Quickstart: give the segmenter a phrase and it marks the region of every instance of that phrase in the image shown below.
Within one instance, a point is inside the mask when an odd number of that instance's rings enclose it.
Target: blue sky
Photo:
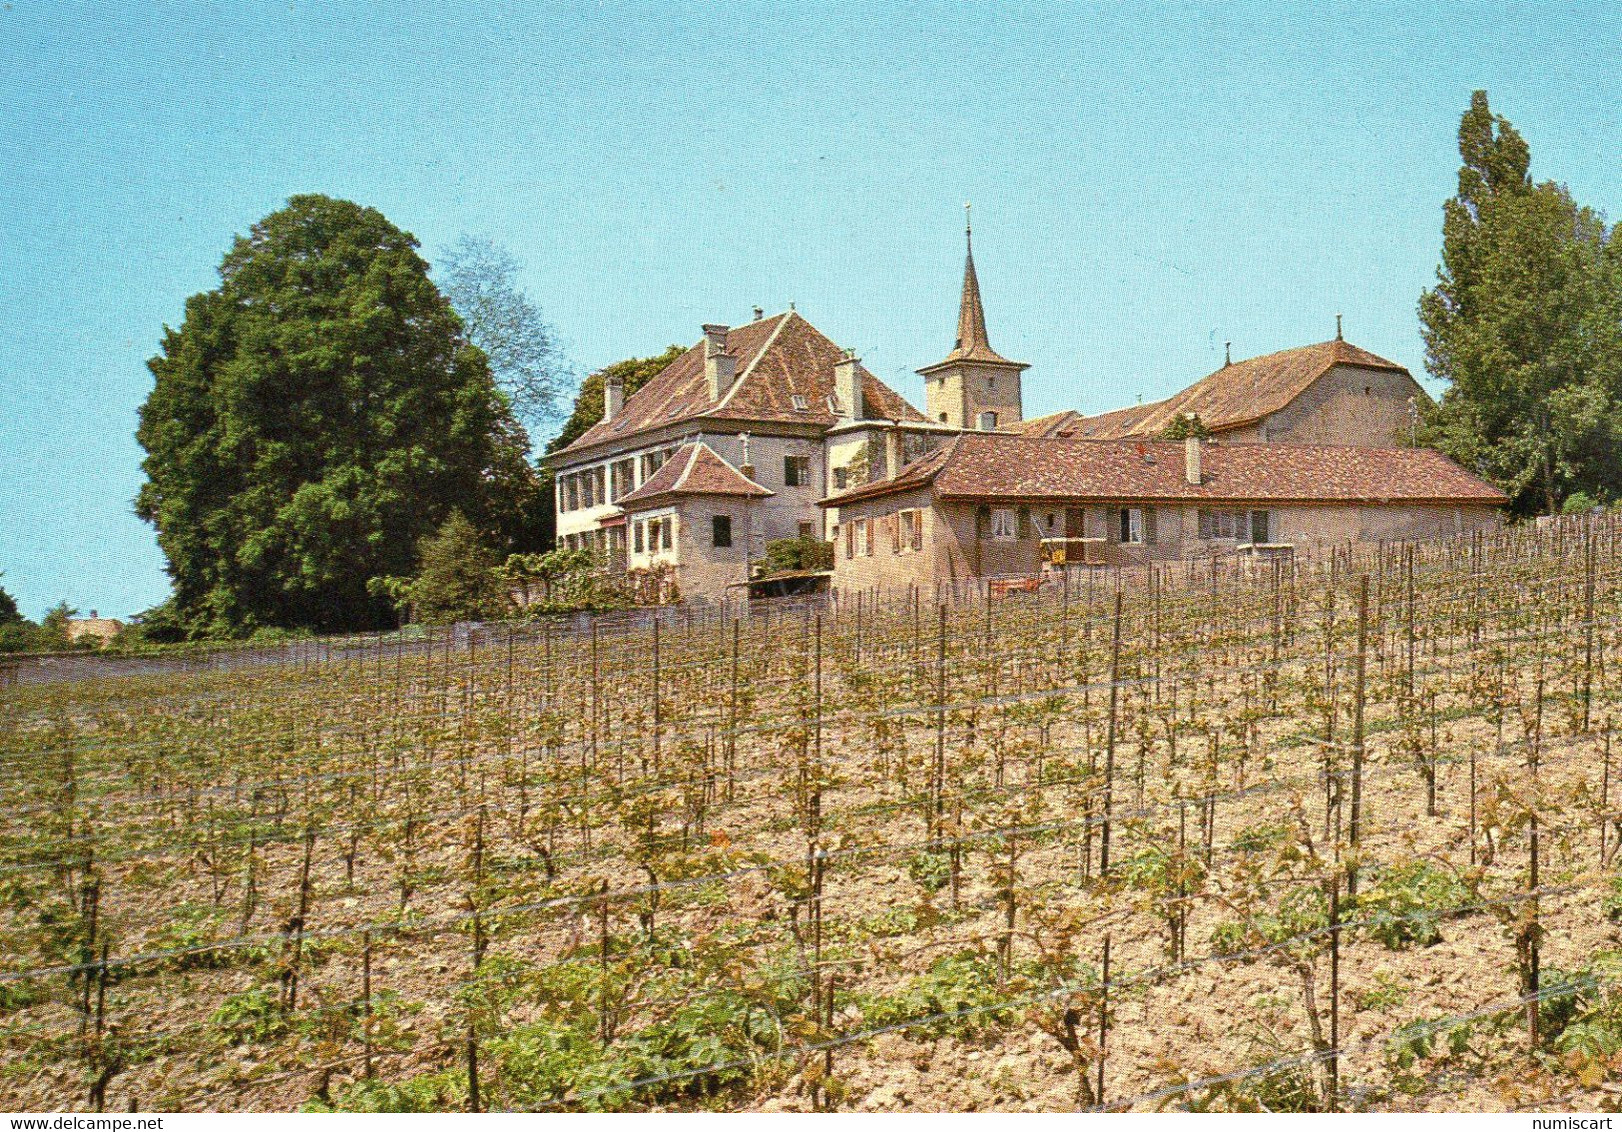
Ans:
[[[1622,12],[1615,4],[783,5],[197,3],[83,5],[4,0],[0,15],[0,581],[34,617],[58,599],[121,616],[161,601],[168,588],[152,532],[129,511],[140,477],[134,413],[151,386],[145,363],[190,293],[210,287],[230,239],[296,192],[318,191],[374,205],[421,240],[429,258],[465,231],[505,243],[579,371],[695,338],[703,321],[744,322],[752,305],[797,309],[912,399],[922,394],[914,371],[950,347],[962,258],[961,203],[974,201],[977,259],[994,345],[1028,363],[1027,414],[1074,406],[1090,412],[1165,395],[1220,364],[1224,340],[1240,357],[1329,338],[1342,311],[1348,339],[1423,372],[1415,303],[1437,263],[1442,202],[1455,186],[1457,120],[1476,87],[1529,138],[1535,176],[1565,181],[1583,203],[1622,208]]]

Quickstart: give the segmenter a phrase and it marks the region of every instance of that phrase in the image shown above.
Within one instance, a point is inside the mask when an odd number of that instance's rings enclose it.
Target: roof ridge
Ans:
[[[668,490],[672,492],[680,490],[690,476],[699,455],[699,448],[708,449],[707,444],[701,440],[694,442],[690,442],[683,447],[687,450],[687,463]]]
[[[717,412],[725,408],[752,375],[759,364],[774,344],[786,325],[796,316],[797,312],[791,310],[778,316],[779,322],[768,335],[742,373],[738,375],[723,398],[712,407],[711,412]]]

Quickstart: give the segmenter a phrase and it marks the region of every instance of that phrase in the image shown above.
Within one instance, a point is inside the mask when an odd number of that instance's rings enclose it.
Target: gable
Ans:
[[[563,451],[570,452],[678,422],[700,418],[734,421],[741,425],[755,422],[809,425],[826,429],[839,419],[828,403],[834,391],[834,366],[843,356],[841,349],[796,312],[790,311],[729,330],[726,351],[737,359],[737,379],[720,399],[711,399],[705,372],[705,343],[695,344],[630,397],[614,420],[599,422]],[[923,415],[863,367],[861,374],[868,417],[923,422]]]

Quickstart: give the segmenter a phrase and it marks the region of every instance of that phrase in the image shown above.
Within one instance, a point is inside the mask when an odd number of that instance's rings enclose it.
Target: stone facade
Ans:
[[[836,541],[834,588],[840,593],[877,590],[891,593],[987,577],[1037,575],[1043,566],[1043,537],[1089,537],[1103,540],[1089,560],[1098,566],[1124,568],[1233,554],[1242,543],[1235,537],[1201,538],[1198,506],[1153,506],[1132,499],[1075,507],[1005,501],[1015,513],[1013,536],[996,538],[977,518],[980,505],[934,501],[927,488],[845,505],[842,526],[858,531],[863,523],[874,524],[871,554],[859,538],[853,556],[845,538]],[[1457,505],[1394,506],[1285,504],[1235,510],[1267,512],[1270,542],[1291,546],[1294,553],[1311,554],[1330,546],[1385,541],[1418,541],[1460,537],[1501,522],[1500,508],[1476,502]],[[917,549],[897,544],[891,533],[907,509],[922,516],[922,545]],[[1143,512],[1144,542],[1122,543],[1117,521],[1122,508]]]
[[[1433,538],[1462,533],[1496,521],[1496,501],[1382,497],[1378,483],[1384,463],[1397,462],[1424,392],[1404,368],[1337,338],[1228,364],[1166,400],[1087,418],[1069,411],[1026,422],[1023,411],[1023,364],[1000,356],[990,345],[971,247],[966,258],[956,341],[944,359],[924,368],[925,412],[919,412],[793,311],[740,326],[705,325],[700,341],[630,398],[605,385],[605,418],[568,448],[547,458],[557,472],[557,530],[560,545],[604,551],[611,562],[632,569],[669,568],[688,601],[732,597],[770,541],[808,535],[836,542],[835,584],[890,589],[1037,570],[1042,537],[1084,539],[1089,562],[1122,566],[1227,553],[1261,539],[1234,537],[1234,524],[1249,524],[1269,542],[1303,548],[1350,541]],[[1273,447],[1286,468],[1309,448],[1340,447],[1370,483],[1360,496],[1320,495],[1310,480],[1296,496],[1263,496],[1242,501],[1132,494],[1133,466],[1116,462],[1068,499],[989,490],[972,506],[906,479],[967,437],[1003,437],[1039,445],[1015,460],[1042,463],[1044,447],[1084,439],[1133,441],[1141,451],[1193,415],[1230,451]],[[697,445],[711,474],[676,487],[665,463],[691,457]],[[984,532],[990,506],[1001,512],[995,537]],[[1124,523],[1139,524],[1141,538],[1122,541]],[[1233,511],[1227,518],[1201,518],[1201,508]],[[862,494],[894,480],[881,500]]]

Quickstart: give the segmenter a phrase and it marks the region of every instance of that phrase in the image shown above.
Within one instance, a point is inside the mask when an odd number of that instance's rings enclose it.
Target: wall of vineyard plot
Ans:
[[[0,1108],[555,1109],[1594,1108],[1613,1104],[1622,1032],[1618,793],[1613,748],[1622,626],[1618,525],[1589,521],[1492,532],[1453,545],[1393,546],[1245,573],[1215,561],[988,602],[981,591],[736,618],[690,612],[647,626],[568,632],[530,625],[420,643],[393,637],[296,645],[277,664],[10,687],[0,709]]]

